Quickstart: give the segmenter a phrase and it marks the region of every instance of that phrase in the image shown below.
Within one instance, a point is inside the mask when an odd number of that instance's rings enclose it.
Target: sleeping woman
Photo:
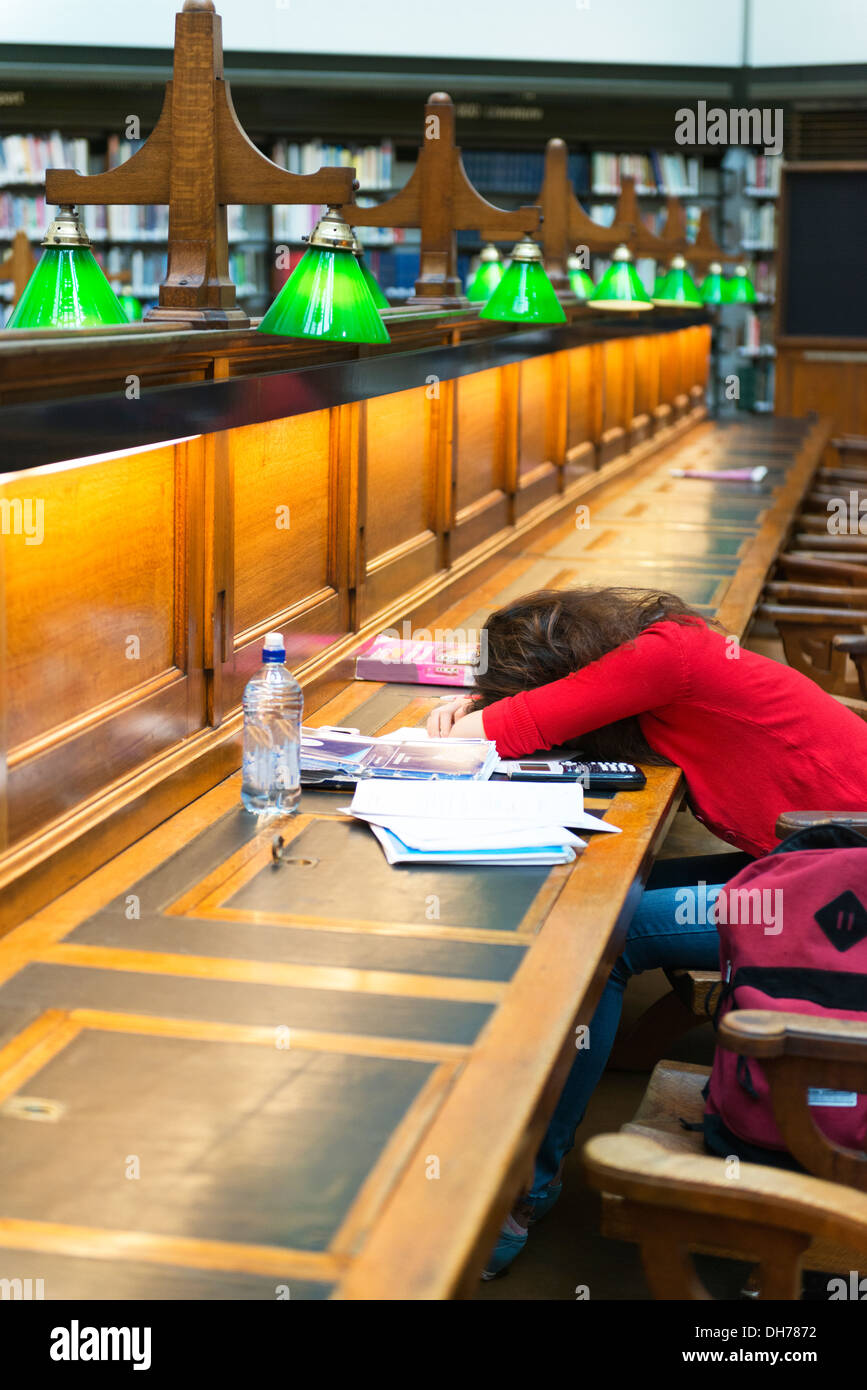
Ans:
[[[513,759],[564,744],[575,744],[585,757],[679,766],[684,773],[689,803],[697,819],[741,854],[719,856],[713,884],[704,877],[709,900],[735,871],[776,846],[775,823],[782,811],[822,808],[863,811],[867,797],[867,723],[807,678],[783,664],[749,651],[674,595],[626,588],[585,589],[533,593],[493,613],[486,626],[487,661],[471,694],[442,702],[427,722],[431,736],[485,737],[495,741],[501,758]],[[529,1228],[559,1197],[563,1164],[589,1100],[607,1062],[618,1025],[625,986],[632,974],[660,967],[716,970],[719,960],[716,926],[682,922],[683,886],[703,876],[685,859],[676,885],[645,891],[590,1026],[591,1047],[579,1051],[537,1157],[532,1187],[516,1203],[488,1263],[487,1278],[503,1271],[526,1244]]]

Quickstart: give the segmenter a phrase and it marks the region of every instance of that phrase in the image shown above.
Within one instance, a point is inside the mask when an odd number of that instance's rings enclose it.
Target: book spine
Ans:
[[[356,660],[356,678],[386,682],[413,683],[454,686],[469,689],[474,683],[474,667],[427,662],[413,663],[404,663],[360,656]]]

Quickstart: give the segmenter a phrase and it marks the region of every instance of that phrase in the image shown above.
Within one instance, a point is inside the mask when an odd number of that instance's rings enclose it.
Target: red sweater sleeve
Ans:
[[[518,758],[541,748],[550,748],[615,721],[672,703],[687,692],[688,674],[683,640],[690,627],[669,621],[651,625],[635,639],[567,677],[496,702],[483,710],[485,736],[496,742],[500,757]]]

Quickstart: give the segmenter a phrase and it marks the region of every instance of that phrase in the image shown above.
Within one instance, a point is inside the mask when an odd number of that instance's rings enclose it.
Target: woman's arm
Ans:
[[[663,706],[683,697],[690,686],[683,637],[690,630],[686,626],[667,621],[649,627],[634,640],[565,678],[493,703],[471,718],[482,718],[486,737],[495,741],[501,758],[517,758],[543,748],[550,748],[627,717]]]
[[[463,738],[486,738],[483,721],[483,711],[477,710],[470,712],[455,720],[449,732],[449,736]]]

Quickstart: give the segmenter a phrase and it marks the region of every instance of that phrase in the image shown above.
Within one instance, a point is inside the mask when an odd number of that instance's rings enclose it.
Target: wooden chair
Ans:
[[[867,437],[858,435],[845,435],[832,438],[830,445],[840,456],[842,467],[847,470],[861,467],[861,471],[867,472]],[[839,471],[839,466],[820,470],[822,472],[828,471],[832,472]]]
[[[784,552],[778,558],[776,564],[777,571],[794,580],[839,586],[845,586],[857,588],[867,586],[867,557],[862,561],[841,561],[831,556],[812,556],[799,552]]]
[[[863,564],[867,562],[867,536],[838,534],[829,534],[824,531],[809,531],[803,527],[793,536],[792,543],[793,549],[833,559]]]
[[[867,610],[867,567],[861,571],[864,587],[845,584],[836,585],[816,584],[785,580],[770,581],[765,585],[764,596],[772,602],[820,609],[838,606]]]
[[[860,638],[867,634],[867,605],[861,608],[845,606],[812,607],[799,603],[761,603],[756,610],[757,616],[773,623],[780,634],[788,664],[817,683],[827,693],[859,704],[863,702],[863,688],[858,677],[851,677],[847,649],[836,642],[838,636]],[[866,716],[867,712],[856,708],[854,712]],[[856,641],[855,650],[861,650]],[[843,601],[848,603],[848,594]]]
[[[836,651],[844,653],[854,664],[857,674],[860,692],[864,702],[867,702],[867,636],[855,634],[837,634],[833,640],[833,645]]]
[[[766,1011],[738,1011],[724,1019],[718,1034],[719,1045],[760,1061],[768,1079],[776,1121],[789,1150],[807,1171],[803,1174],[773,1167],[707,1156],[700,1132],[683,1127],[701,1121],[708,1068],[664,1061],[656,1067],[638,1113],[618,1134],[599,1135],[585,1145],[583,1157],[589,1183],[603,1193],[602,1234],[638,1244],[651,1293],[659,1299],[706,1299],[710,1297],[694,1269],[692,1253],[709,1253],[756,1264],[761,1299],[798,1299],[803,1269],[862,1274],[867,1267],[867,1155],[833,1144],[815,1128],[806,1098],[809,1086],[862,1091],[867,1070],[867,1025],[852,1021]],[[777,834],[832,821],[867,830],[867,813],[789,812],[777,822]]]

